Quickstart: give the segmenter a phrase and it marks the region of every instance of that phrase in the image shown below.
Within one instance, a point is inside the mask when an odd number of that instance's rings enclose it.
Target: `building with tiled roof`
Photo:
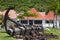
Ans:
[[[57,22],[56,20],[56,15],[54,18],[54,12],[53,11],[49,11],[47,14],[44,12],[40,12],[38,11],[34,8],[31,9],[26,12],[28,12],[35,13],[39,15],[37,17],[33,17],[29,16],[27,20],[27,16],[24,16],[24,19],[21,19],[20,22],[21,23],[25,25],[39,25],[45,27],[53,27],[53,23],[56,28],[56,25],[59,29],[60,24],[60,20],[59,22],[60,18],[58,15],[57,18]],[[10,10],[9,15],[10,18],[15,19],[17,18],[16,11],[14,10]],[[6,10],[1,12],[0,11],[0,15],[5,15]],[[56,24],[57,23],[57,26]]]
[[[57,15],[57,20],[56,22],[56,17],[54,17],[54,12],[53,11],[49,11],[47,14],[44,12],[39,12],[34,8],[31,9],[27,11],[30,12],[32,12],[38,14],[38,16],[36,17],[30,17],[32,16],[28,17],[28,25],[29,24],[32,23],[34,25],[41,25],[45,27],[50,27],[48,26],[53,27],[53,23],[55,27],[56,25],[59,29],[60,24],[59,26],[60,23],[59,22],[60,17],[58,16]],[[27,21],[26,22],[27,17],[24,17],[25,21],[26,23]],[[56,24],[57,21],[57,26]],[[29,22],[30,22],[31,23],[29,23]]]

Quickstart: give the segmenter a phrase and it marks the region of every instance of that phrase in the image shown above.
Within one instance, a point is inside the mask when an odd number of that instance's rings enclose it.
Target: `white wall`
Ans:
[[[53,24],[51,23],[47,24],[49,23],[45,23],[44,25],[43,23],[43,27],[53,27]]]
[[[43,20],[43,27],[53,27],[53,23],[45,23],[45,20]],[[56,20],[54,20],[54,26],[55,26],[55,28],[59,28],[59,20],[57,20],[57,25],[56,25]],[[58,26],[56,27],[56,26]]]
[[[59,20],[57,20],[57,28],[59,28]]]

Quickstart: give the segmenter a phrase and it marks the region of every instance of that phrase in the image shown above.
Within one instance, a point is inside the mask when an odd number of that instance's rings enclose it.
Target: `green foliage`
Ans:
[[[50,10],[55,10],[53,11],[57,10],[59,11],[56,11],[60,13],[60,8],[59,8],[57,8],[58,4],[59,6],[60,7],[60,0],[0,0],[0,10],[4,10],[10,6],[14,6],[13,5],[15,6],[15,10],[18,12],[22,11],[26,11],[32,8],[35,8],[39,11],[46,11],[46,12]],[[59,2],[59,3],[58,3],[58,2]]]
[[[32,18],[33,17],[37,17],[39,15],[35,13],[31,13]]]
[[[24,14],[20,14],[16,17],[20,18],[24,18],[22,17],[25,16],[29,17],[29,16],[33,17],[37,17],[38,15],[38,14],[30,12],[25,12]]]
[[[17,18],[22,19],[23,18],[23,14],[19,14],[17,17]]]
[[[26,12],[25,11],[24,16],[30,17],[29,16],[33,17],[37,17],[38,15],[38,14],[30,12]]]
[[[26,17],[31,16],[33,15],[29,12],[25,12],[24,15],[24,16],[28,16]]]
[[[60,0],[55,0],[53,1],[49,1],[50,4],[49,5],[51,6],[47,7],[50,9],[47,10],[53,10],[55,13],[56,14],[60,13],[59,8],[60,10]]]
[[[48,38],[48,40],[60,40],[60,28],[50,28],[49,27],[50,31],[46,30],[45,33],[50,33],[48,34],[52,33],[53,33],[53,34],[58,36],[58,38]]]

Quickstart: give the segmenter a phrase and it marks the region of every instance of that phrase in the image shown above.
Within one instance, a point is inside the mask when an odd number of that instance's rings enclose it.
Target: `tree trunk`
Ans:
[[[56,29],[57,27],[57,14],[56,16]]]
[[[55,28],[54,22],[55,18],[55,14],[54,13],[53,22],[53,28]]]

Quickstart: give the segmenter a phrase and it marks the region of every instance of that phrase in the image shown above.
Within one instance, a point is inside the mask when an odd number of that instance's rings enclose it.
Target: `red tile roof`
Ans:
[[[44,16],[47,18],[54,18],[54,12],[53,11],[49,11],[47,15]]]
[[[46,15],[45,12],[39,12],[34,8],[33,8],[30,10],[27,11],[30,12],[37,13],[38,15],[36,18],[46,18],[44,19],[54,18],[54,12],[53,11],[49,11]],[[29,18],[34,18],[36,17],[27,17]],[[23,18],[27,18],[26,16]],[[60,18],[59,16],[56,17],[59,17]]]
[[[45,12],[38,12],[39,19],[40,18],[45,18]]]
[[[29,16],[28,18],[44,18],[43,14],[44,16],[45,14],[45,12],[39,12],[34,8],[32,8],[32,9],[27,12],[29,12],[38,14],[38,16],[37,17],[33,17]],[[27,18],[25,15],[24,18]]]
[[[37,17],[33,17],[29,16],[28,18],[46,18],[44,19],[54,18],[54,13],[53,11],[49,11],[46,16],[45,12],[39,12],[34,8],[31,9],[27,11],[30,12],[32,12],[38,14],[38,16]],[[15,19],[13,18],[17,18],[16,13],[16,11],[14,10],[10,10],[9,15],[9,17]],[[2,12],[0,12],[0,15],[5,15],[6,10]],[[27,18],[25,15],[24,18]],[[60,18],[58,15],[57,17]],[[56,19],[56,15],[55,17]]]

